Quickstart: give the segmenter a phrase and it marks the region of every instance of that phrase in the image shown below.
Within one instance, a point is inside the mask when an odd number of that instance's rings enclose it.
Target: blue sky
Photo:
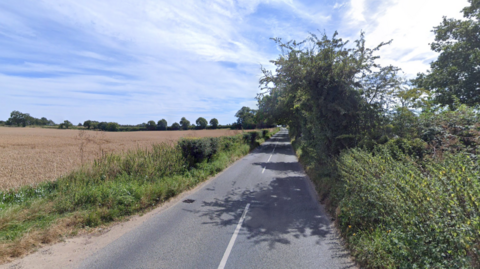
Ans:
[[[235,122],[234,114],[243,106],[255,107],[261,68],[274,69],[268,61],[277,58],[279,51],[270,37],[280,37],[284,40],[302,40],[311,32],[325,31],[330,36],[336,31],[345,39],[355,40],[363,29],[368,45],[372,47],[393,38],[393,44],[380,51],[381,64],[391,64],[401,67],[407,78],[411,78],[418,72],[425,72],[437,55],[430,50],[429,43],[433,41],[432,28],[440,23],[442,16],[461,18],[461,9],[469,4],[464,0],[349,0],[341,1],[319,0],[315,1],[271,0],[232,1],[200,0],[166,1],[158,0],[21,0],[2,0],[0,6],[0,120],[7,120],[11,111],[18,110],[36,117],[46,117],[57,122],[69,120],[76,124],[85,120],[114,121],[123,124],[135,124],[165,118],[170,124],[184,117],[193,122],[200,116],[210,119],[215,117],[223,124]]]

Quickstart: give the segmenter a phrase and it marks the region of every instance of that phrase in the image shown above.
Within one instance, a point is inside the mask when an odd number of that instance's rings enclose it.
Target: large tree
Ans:
[[[160,130],[167,130],[167,121],[164,119],[162,119],[158,121],[157,125],[157,129]]]
[[[148,130],[155,130],[157,126],[156,125],[155,121],[151,120],[147,122],[146,127]]]
[[[205,118],[201,117],[199,117],[196,121],[196,126],[197,124],[196,128],[201,129],[205,129],[207,127],[208,123],[208,122]]]
[[[90,129],[92,126],[92,121],[90,120],[86,120],[83,125],[85,127],[88,129]]]
[[[461,103],[473,106],[474,105],[480,104],[480,0],[468,0],[471,4],[463,9],[464,20],[444,17],[440,25],[434,28],[435,40],[431,45],[431,49],[440,54],[437,60],[431,63],[431,69],[425,74],[419,73],[414,82],[417,86],[432,90],[435,102],[442,105],[447,105],[452,109],[456,108],[457,99]]]
[[[339,153],[342,149],[357,145],[370,132],[380,126],[379,115],[391,100],[389,93],[401,84],[397,77],[398,68],[391,66],[382,67],[375,62],[377,58],[376,53],[382,46],[389,43],[383,43],[372,49],[366,47],[363,33],[356,42],[355,46],[347,45],[348,41],[343,41],[335,33],[331,39],[325,35],[318,37],[313,34],[302,42],[291,41],[283,43],[279,38],[274,39],[282,50],[282,54],[276,60],[271,61],[276,67],[275,73],[264,69],[264,76],[260,82],[264,91],[258,95],[260,117],[268,121],[289,125],[292,136],[300,137],[305,142],[306,150],[323,160],[328,160],[331,156]],[[236,114],[241,115],[249,111],[245,109]]]
[[[171,127],[171,130],[179,130],[180,128],[180,124],[176,122],[174,122]]]
[[[219,124],[218,120],[216,118],[212,118],[210,121],[210,125],[212,126],[212,129],[217,129]]]
[[[251,129],[255,128],[256,122],[255,123],[255,118],[256,110],[252,109],[248,107],[244,106],[235,114],[235,117],[237,117],[237,124],[241,125],[243,129]]]
[[[188,129],[190,125],[190,121],[189,121],[184,117],[182,117],[180,121],[180,124],[183,130],[188,130]]]

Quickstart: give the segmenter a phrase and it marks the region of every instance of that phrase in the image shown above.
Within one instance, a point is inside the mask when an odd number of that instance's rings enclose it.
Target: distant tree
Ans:
[[[74,125],[70,122],[71,121],[65,120],[64,123],[63,123],[66,129],[70,128],[70,127]]]
[[[26,125],[26,116],[25,114],[20,112],[21,111],[12,111],[8,120],[11,124],[12,125],[14,125],[21,126],[21,125],[25,127]]]
[[[148,130],[155,130],[157,126],[155,122],[156,121],[151,120],[147,122],[146,127]]]
[[[114,122],[109,122],[106,127],[106,130],[109,131],[118,131],[119,125],[118,123]]]
[[[81,127],[83,126],[82,123],[78,123],[78,126]]]
[[[99,122],[97,126],[98,129],[105,131],[108,124],[107,122]]]
[[[157,125],[157,129],[160,130],[167,130],[167,121],[164,119],[162,119],[158,121]]]
[[[174,130],[180,130],[180,126],[181,128],[180,124],[175,122],[175,123],[172,124],[171,129]]]
[[[66,120],[57,127],[60,129],[66,128],[67,129],[71,127],[72,126],[74,125],[70,122],[71,121]]]
[[[43,117],[40,119],[40,125],[48,125],[49,124],[49,120],[47,118]]]
[[[235,115],[236,118],[237,116],[237,124],[241,125],[243,129],[251,129],[255,128],[255,118],[256,110],[250,109],[249,107],[243,106]]]
[[[218,121],[216,118],[214,118],[210,120],[210,124],[212,127],[212,129],[217,129],[218,127],[219,122]]]
[[[196,125],[198,126],[195,126],[199,129],[205,129],[207,126],[208,125],[208,121],[204,118],[203,117],[199,117],[196,121]]]
[[[92,125],[92,121],[90,120],[88,120],[84,122],[83,126],[89,129],[90,129]]]
[[[7,123],[5,121],[1,121],[0,119],[0,126],[3,126]]]
[[[190,121],[189,121],[184,117],[182,117],[180,123],[181,126],[183,130],[188,130],[188,129],[190,125]]]

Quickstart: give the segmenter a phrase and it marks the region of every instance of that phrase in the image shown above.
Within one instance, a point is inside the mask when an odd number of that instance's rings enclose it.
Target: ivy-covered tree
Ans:
[[[435,34],[435,40],[431,45],[431,49],[440,54],[435,62],[431,62],[431,69],[425,74],[419,73],[417,77],[413,82],[418,86],[432,91],[435,102],[442,105],[447,105],[452,109],[456,109],[456,103],[464,104],[472,106],[480,104],[480,1],[476,0],[469,0],[470,6],[463,8],[463,15],[465,19],[454,19],[444,17],[442,23],[433,30]],[[454,101],[458,98],[458,102]]]

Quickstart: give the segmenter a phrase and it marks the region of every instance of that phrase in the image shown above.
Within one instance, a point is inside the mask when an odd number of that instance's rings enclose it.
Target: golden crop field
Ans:
[[[155,143],[176,141],[182,137],[217,137],[238,134],[239,130],[212,130],[178,131],[149,131],[127,132],[110,132],[50,129],[38,128],[18,128],[0,127],[0,190],[8,189],[55,179],[70,172],[84,163],[90,162],[105,153],[118,153],[140,147],[147,148]]]

